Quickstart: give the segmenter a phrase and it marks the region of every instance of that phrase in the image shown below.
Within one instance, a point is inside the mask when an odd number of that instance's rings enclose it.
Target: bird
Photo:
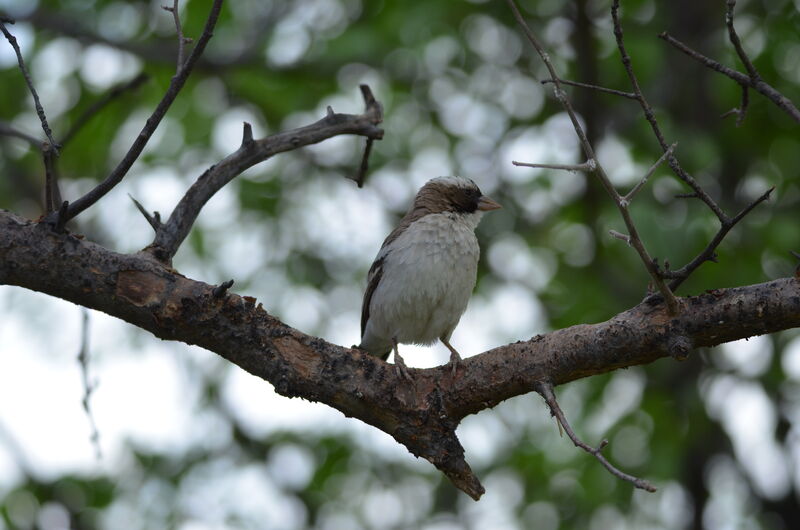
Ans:
[[[413,381],[398,350],[398,344],[432,345],[439,339],[448,349],[454,378],[462,356],[448,341],[466,308],[476,282],[480,250],[475,231],[483,213],[502,207],[499,203],[484,195],[472,179],[455,176],[444,176],[431,179],[419,189],[411,206],[396,228],[387,236],[368,272],[362,307],[360,348],[385,361],[393,350],[396,369],[401,377]]]

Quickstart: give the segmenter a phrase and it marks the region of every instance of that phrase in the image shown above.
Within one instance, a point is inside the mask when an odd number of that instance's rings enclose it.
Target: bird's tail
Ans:
[[[361,342],[358,347],[358,348],[367,352],[386,361],[391,353],[392,349],[392,345],[383,341],[377,341],[370,337],[368,332],[362,338]]]

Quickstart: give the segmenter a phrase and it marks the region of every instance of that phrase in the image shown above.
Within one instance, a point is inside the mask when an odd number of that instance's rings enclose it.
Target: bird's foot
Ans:
[[[396,352],[395,355],[395,367],[398,377],[406,380],[411,383],[415,382],[414,381],[409,372],[408,369],[403,360]]]
[[[394,355],[394,360],[395,366],[398,376],[402,379],[404,379],[413,384],[414,381],[409,372],[402,358],[399,353],[398,346],[398,341],[394,336],[392,339],[392,343]]]
[[[457,374],[458,368],[462,361],[461,357],[457,350],[451,345],[450,345],[448,340],[443,338],[439,340],[449,349],[450,353],[450,357],[449,364],[451,365],[452,375],[454,379]]]
[[[455,378],[457,374],[458,369],[462,361],[460,355],[454,350],[453,350],[450,357],[449,364],[451,365],[452,377]]]

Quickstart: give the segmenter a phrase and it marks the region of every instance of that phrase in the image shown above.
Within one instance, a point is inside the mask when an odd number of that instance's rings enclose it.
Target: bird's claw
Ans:
[[[451,365],[452,377],[455,378],[457,374],[458,369],[462,361],[462,359],[456,350],[449,345],[449,343],[444,343],[450,350],[450,357],[449,364]]]
[[[460,358],[455,358],[455,359],[451,357],[451,358],[448,364],[452,365],[451,366],[452,377],[454,378],[456,377],[461,360]]]
[[[395,357],[395,367],[398,377],[406,380],[411,383],[415,382],[414,381],[409,372],[408,369],[403,360],[400,356],[396,354]]]

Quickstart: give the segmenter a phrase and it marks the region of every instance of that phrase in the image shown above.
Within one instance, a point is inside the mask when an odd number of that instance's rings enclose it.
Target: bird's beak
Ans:
[[[502,208],[502,206],[498,203],[492,199],[486,196],[481,196],[479,200],[477,209],[481,211],[488,211]]]

